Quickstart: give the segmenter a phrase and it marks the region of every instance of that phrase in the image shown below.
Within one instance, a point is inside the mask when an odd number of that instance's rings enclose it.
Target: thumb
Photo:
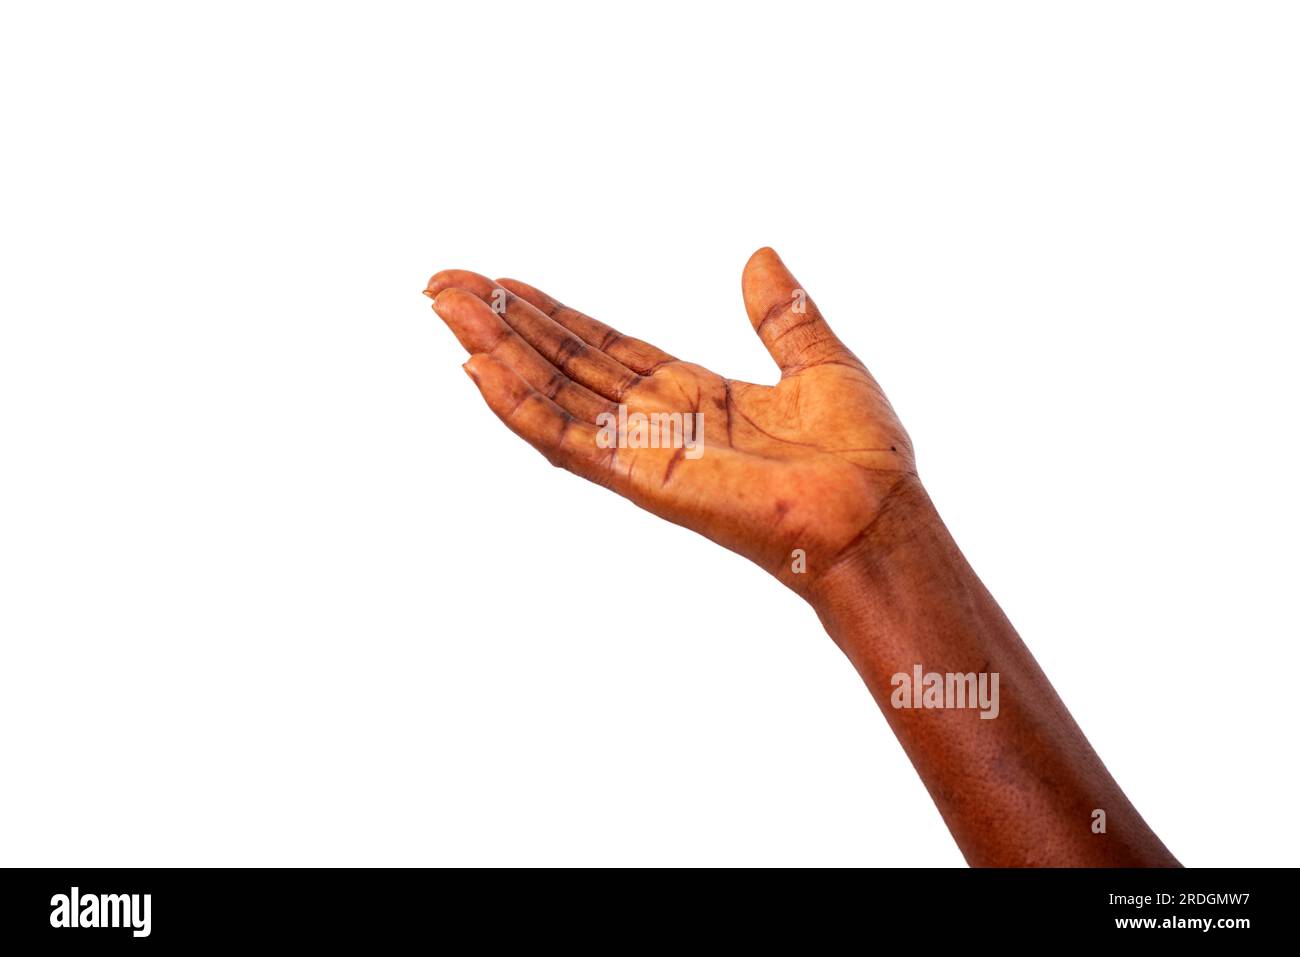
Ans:
[[[773,249],[764,246],[751,256],[742,273],[742,290],[747,312],[752,325],[785,376],[816,365],[836,361],[857,366],[862,365],[833,333],[815,305],[800,286]]]

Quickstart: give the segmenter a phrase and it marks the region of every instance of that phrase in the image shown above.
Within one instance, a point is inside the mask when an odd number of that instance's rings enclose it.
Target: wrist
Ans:
[[[961,555],[919,479],[911,474],[904,476],[884,494],[875,518],[816,580],[807,597],[822,619],[838,619],[861,602],[863,596],[888,591],[929,575],[928,566],[949,562]]]
[[[895,486],[883,502],[877,518],[835,565],[818,579],[808,598],[830,636],[851,661],[878,700],[888,699],[890,675],[932,661],[966,661],[973,668],[984,660],[991,638],[1010,626],[965,559],[919,480],[912,476]]]

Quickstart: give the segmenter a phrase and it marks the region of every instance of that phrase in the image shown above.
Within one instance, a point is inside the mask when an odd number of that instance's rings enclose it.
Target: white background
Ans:
[[[962,864],[938,814],[860,681],[801,601],[742,559],[553,468],[499,425],[458,367],[464,354],[419,293],[430,273],[451,265],[523,279],[668,350],[740,379],[775,379],[739,301],[739,268],[756,246],[773,244],[887,390],[916,443],[922,476],[957,537],[1122,786],[1175,854],[1192,865],[1296,865],[1297,483],[1295,358],[1300,250],[1297,13],[1287,4],[691,4],[426,4],[9,5],[0,22],[0,255],[0,863],[24,865],[379,864]]]

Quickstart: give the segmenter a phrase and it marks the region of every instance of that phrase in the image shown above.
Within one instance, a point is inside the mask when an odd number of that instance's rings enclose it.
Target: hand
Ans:
[[[465,366],[494,413],[554,463],[616,491],[654,513],[699,532],[762,565],[812,603],[828,632],[857,668],[925,783],[969,862],[990,865],[1178,866],[1176,861],[1124,796],[1007,620],[962,556],[917,479],[911,443],[873,377],[834,334],[772,249],[753,254],[741,278],[749,320],[782,371],[780,383],[771,387],[729,380],[609,328],[525,284],[454,270],[437,273],[427,286],[435,308],[472,355]],[[961,673],[997,673],[1003,697],[996,722],[965,708],[900,710],[891,700],[893,676],[919,665]],[[602,442],[621,402],[628,413],[702,413],[704,448],[637,448],[627,428],[617,443]],[[1106,808],[1109,829],[1101,840],[1088,827],[1093,808]],[[796,574],[795,549],[805,552],[806,570]]]
[[[780,368],[780,383],[770,387],[729,379],[618,332],[523,283],[505,278],[494,282],[472,272],[450,269],[433,275],[426,290],[437,312],[472,356],[464,366],[495,414],[553,463],[611,489],[657,515],[694,530],[756,562],[806,597],[827,572],[866,546],[873,523],[898,490],[917,484],[911,443],[875,379],[833,332],[774,251],[765,247],[752,255],[742,274],[742,293],[751,324]],[[702,413],[703,448],[638,448],[629,428],[613,443],[621,403],[627,413]]]

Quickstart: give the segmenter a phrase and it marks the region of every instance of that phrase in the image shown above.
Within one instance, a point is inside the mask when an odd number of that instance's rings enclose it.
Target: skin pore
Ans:
[[[838,338],[774,251],[765,247],[752,255],[742,274],[742,294],[751,324],[782,372],[775,387],[731,380],[619,332],[522,282],[449,269],[432,276],[425,293],[471,357],[464,367],[494,414],[552,462],[756,562],[809,602],[874,696],[970,864],[992,866],[1179,866],[1105,769],[1016,632],[960,553],[918,479],[910,440],[873,376]],[[1000,707],[993,721],[968,708],[909,708],[891,703],[895,677],[919,666],[942,673],[999,675]],[[709,424],[703,454],[688,456],[685,448],[602,442],[601,428],[622,404],[625,413],[702,413]],[[1097,810],[1105,811],[1105,832],[1095,830]]]

